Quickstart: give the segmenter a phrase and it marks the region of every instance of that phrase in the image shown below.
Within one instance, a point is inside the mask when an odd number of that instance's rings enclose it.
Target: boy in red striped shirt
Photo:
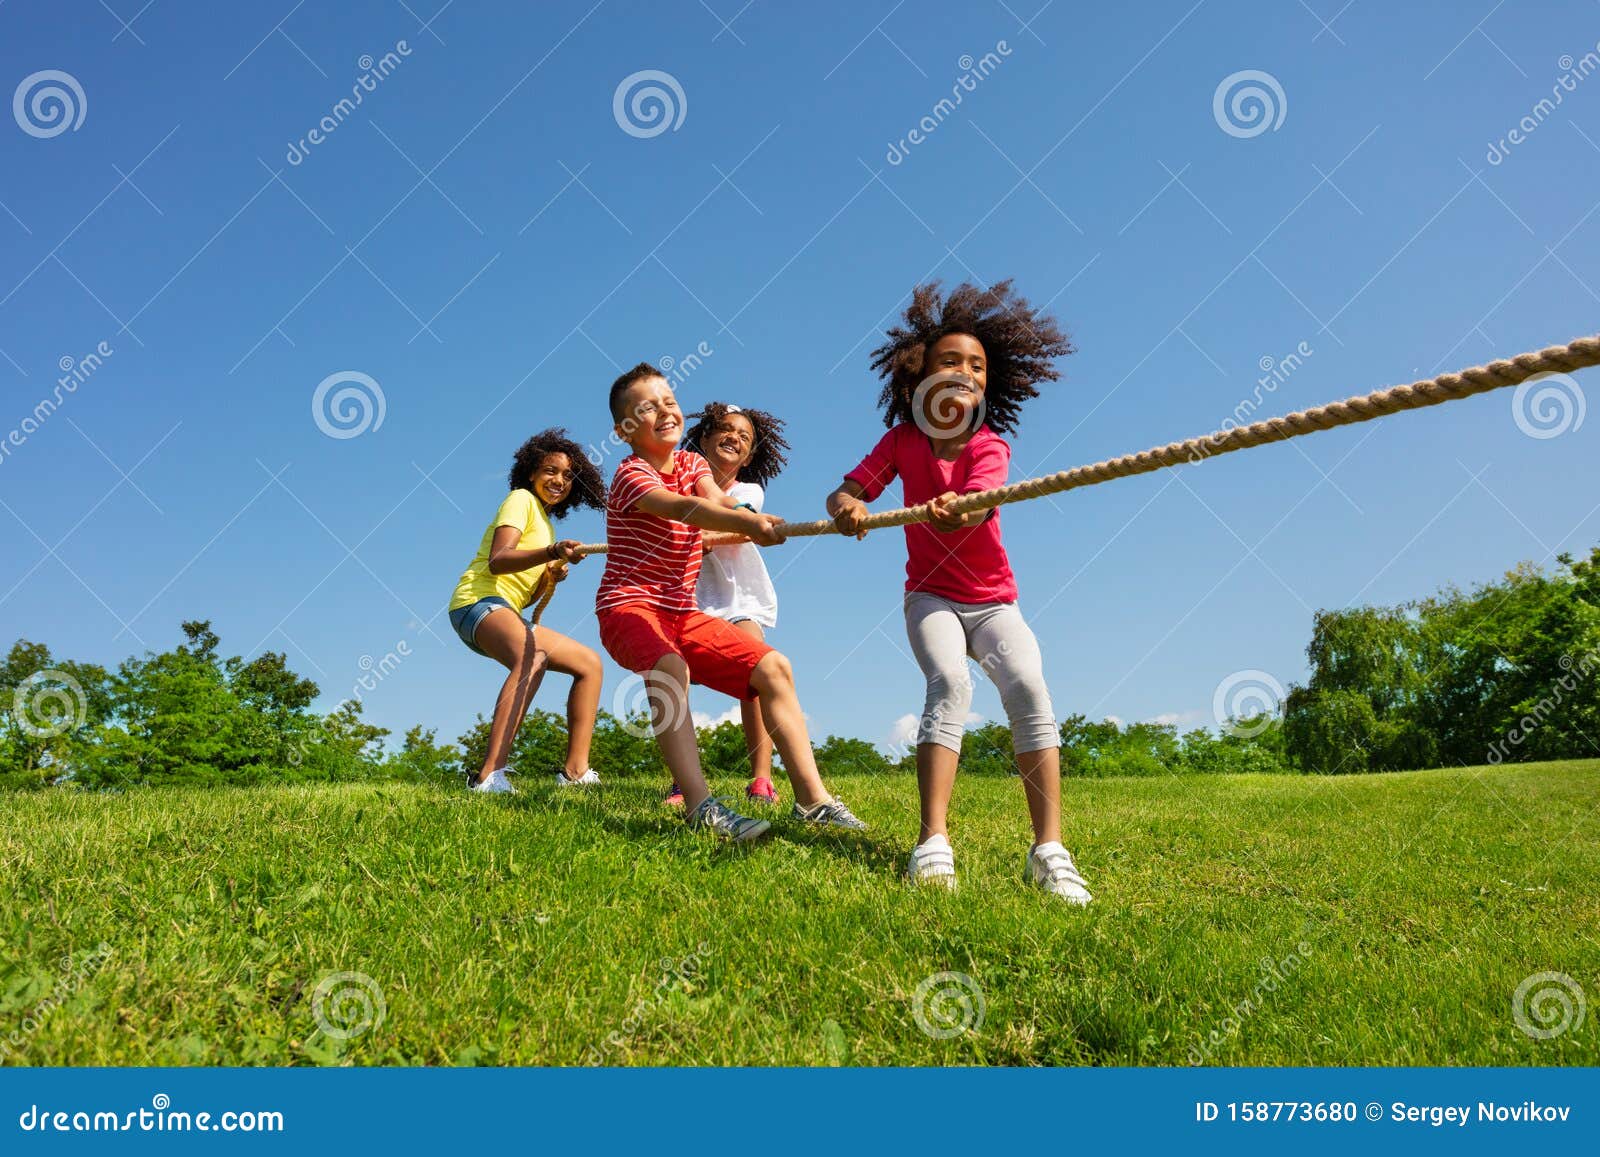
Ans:
[[[739,815],[711,796],[703,776],[688,696],[689,683],[698,683],[740,700],[758,699],[769,731],[789,773],[795,797],[794,818],[821,826],[863,831],[867,826],[827,792],[819,776],[789,662],[782,654],[696,607],[695,589],[703,554],[701,529],[740,534],[765,547],[783,542],[782,519],[738,505],[716,485],[706,461],[697,453],[675,448],[684,431],[683,417],[669,382],[649,363],[640,363],[613,382],[609,400],[617,436],[634,450],[617,468],[607,499],[607,565],[595,600],[601,643],[619,665],[644,677],[658,746],[684,796],[687,823],[737,841],[755,839],[768,831],[769,822]]]

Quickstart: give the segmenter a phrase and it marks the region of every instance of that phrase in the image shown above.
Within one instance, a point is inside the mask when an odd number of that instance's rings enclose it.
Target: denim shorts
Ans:
[[[479,627],[487,616],[498,608],[517,610],[506,599],[496,596],[491,596],[479,600],[472,604],[449,611],[449,620],[461,640],[474,652],[489,657],[475,644],[475,636]]]

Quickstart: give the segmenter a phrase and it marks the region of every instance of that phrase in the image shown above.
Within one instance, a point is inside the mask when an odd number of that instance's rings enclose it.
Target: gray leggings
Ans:
[[[974,690],[966,661],[970,655],[998,687],[1012,733],[1015,754],[1060,747],[1060,737],[1049,694],[1043,678],[1041,654],[1035,637],[1015,603],[965,604],[922,591],[906,594],[905,611],[910,646],[927,680],[926,700],[917,735],[917,744],[932,743],[959,752]]]

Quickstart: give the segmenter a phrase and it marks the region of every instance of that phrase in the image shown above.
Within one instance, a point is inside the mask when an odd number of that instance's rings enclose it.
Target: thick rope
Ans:
[[[1050,495],[1257,446],[1518,385],[1541,373],[1570,371],[1600,365],[1600,339],[1597,335],[1428,379],[1386,388],[1364,395],[1103,461],[963,496],[948,506],[951,513],[960,514]],[[863,522],[863,530],[875,530],[929,520],[927,504],[870,514]],[[786,537],[807,537],[839,533],[831,520],[782,525]],[[583,556],[607,553],[605,543],[581,546]],[[745,541],[737,536],[710,536],[705,541],[713,546],[718,540]]]

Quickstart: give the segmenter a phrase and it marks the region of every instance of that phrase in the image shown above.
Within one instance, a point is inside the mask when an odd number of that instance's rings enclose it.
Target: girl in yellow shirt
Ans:
[[[567,707],[568,749],[565,767],[554,776],[559,786],[592,785],[600,779],[587,763],[601,692],[601,658],[592,650],[544,626],[531,627],[521,616],[548,582],[564,579],[567,565],[580,561],[575,540],[556,540],[552,523],[580,505],[604,511],[605,487],[596,467],[560,427],[535,434],[517,451],[509,476],[510,492],[483,535],[476,556],[461,577],[448,607],[451,624],[467,647],[502,664],[509,671],[495,702],[488,747],[482,768],[467,777],[469,789],[487,793],[511,793],[507,762],[516,734],[547,669],[573,676]]]

